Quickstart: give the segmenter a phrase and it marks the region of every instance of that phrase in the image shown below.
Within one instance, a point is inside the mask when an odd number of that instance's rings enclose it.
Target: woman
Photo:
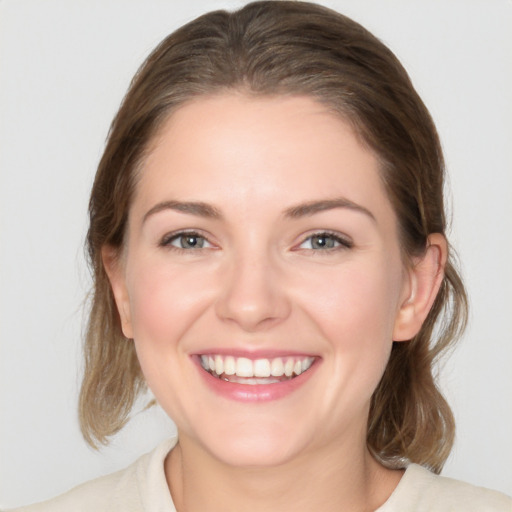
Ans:
[[[445,236],[442,153],[433,123],[400,64],[386,47],[355,23],[322,7],[293,2],[263,2],[250,5],[233,14],[211,13],[176,31],[155,50],[136,77],[114,122],[92,191],[88,243],[96,283],[86,345],[86,366],[80,405],[83,433],[90,443],[104,442],[122,427],[138,393],[148,384],[160,404],[177,424],[179,441],[167,442],[123,472],[95,481],[31,510],[252,510],[311,510],[510,510],[510,500],[502,495],[434,476],[417,463],[439,473],[453,440],[453,416],[432,380],[431,363],[460,334],[465,322],[466,300]]]

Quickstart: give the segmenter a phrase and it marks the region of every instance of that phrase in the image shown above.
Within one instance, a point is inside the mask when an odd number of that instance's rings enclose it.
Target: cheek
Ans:
[[[387,363],[392,345],[392,334],[399,301],[401,285],[401,267],[397,265],[389,265],[381,263],[373,265],[351,265],[338,272],[333,272],[329,281],[324,281],[323,286],[308,286],[309,294],[304,294],[303,300],[309,301],[309,313],[328,344],[326,351],[330,357],[326,358],[335,366],[332,370],[333,379],[343,387],[348,386],[348,381],[357,388],[357,395],[369,399],[380,379]]]
[[[400,273],[386,265],[347,265],[347,267],[330,273],[327,279],[320,280],[310,275],[310,283],[305,283],[303,296],[302,300],[310,303],[310,308],[317,319],[317,324],[326,328],[335,338],[334,334],[349,331],[358,333],[357,338],[361,340],[365,333],[369,335],[378,333],[391,335],[395,319],[400,292]]]
[[[130,307],[134,342],[138,359],[147,384],[159,402],[173,419],[181,417],[183,406],[177,396],[188,396],[183,392],[191,386],[190,360],[185,351],[187,335],[205,310],[206,295],[194,280],[194,273],[185,273],[183,269],[169,268],[169,265],[159,264],[158,259],[130,269],[129,282]],[[175,391],[169,394],[169,388]]]
[[[197,273],[191,272],[185,272],[181,269],[154,261],[143,265],[130,269],[129,284],[130,308],[134,338],[137,343],[152,344],[156,348],[164,348],[180,340],[197,317],[202,314],[208,299],[207,284],[202,281],[198,283]]]

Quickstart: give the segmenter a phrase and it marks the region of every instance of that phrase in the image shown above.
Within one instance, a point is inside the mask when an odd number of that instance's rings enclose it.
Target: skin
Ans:
[[[446,253],[444,237],[432,234],[424,256],[405,266],[398,239],[397,220],[380,179],[377,157],[360,143],[347,123],[327,112],[322,105],[306,97],[249,98],[238,92],[197,99],[176,111],[162,127],[144,165],[129,214],[127,241],[120,259],[112,248],[104,248],[104,259],[127,338],[133,338],[144,375],[157,400],[177,425],[180,443],[165,460],[166,477],[178,510],[374,510],[390,496],[403,472],[385,469],[372,458],[366,447],[366,425],[371,397],[386,366],[393,341],[408,340],[417,333],[431,306],[441,282]],[[316,357],[310,378],[292,393],[280,399],[258,403],[238,402],[213,393],[206,384],[192,355],[220,350],[248,353],[299,352]],[[204,247],[181,249],[181,231],[194,231]],[[330,232],[331,249],[317,248],[311,236]],[[176,202],[208,204],[212,211],[178,207]],[[296,206],[322,202],[318,212]]]

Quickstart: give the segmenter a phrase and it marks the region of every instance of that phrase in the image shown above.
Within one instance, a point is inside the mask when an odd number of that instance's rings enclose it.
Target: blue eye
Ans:
[[[169,237],[165,237],[162,241],[160,245],[167,247],[171,247],[184,250],[188,250],[201,249],[211,247],[211,244],[204,237],[197,233],[193,232],[182,232],[173,235]]]
[[[307,238],[300,244],[299,248],[303,249],[316,250],[330,250],[340,248],[350,248],[354,245],[349,241],[337,235],[331,233],[327,233],[317,233]]]

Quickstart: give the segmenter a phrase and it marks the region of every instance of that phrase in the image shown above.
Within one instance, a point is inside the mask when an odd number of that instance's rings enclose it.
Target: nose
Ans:
[[[284,279],[276,264],[265,254],[255,254],[237,255],[228,266],[221,284],[221,292],[216,304],[216,313],[223,321],[237,324],[242,329],[247,332],[255,332],[267,329],[281,322],[289,316],[291,308],[284,284]]]

